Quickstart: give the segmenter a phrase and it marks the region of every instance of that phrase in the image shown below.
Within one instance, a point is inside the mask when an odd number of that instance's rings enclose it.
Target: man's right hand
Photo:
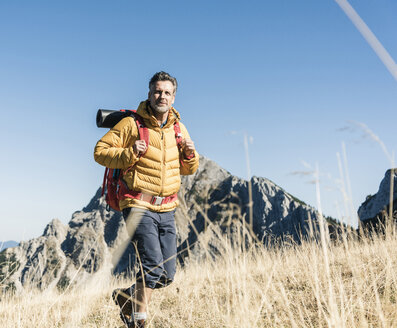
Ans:
[[[135,155],[138,156],[146,152],[147,148],[146,142],[143,140],[136,140],[133,146],[133,150]]]

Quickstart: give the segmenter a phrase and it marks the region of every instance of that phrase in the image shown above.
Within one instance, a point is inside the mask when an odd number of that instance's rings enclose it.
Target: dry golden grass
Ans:
[[[397,326],[397,238],[392,233],[387,237],[376,237],[359,241],[352,239],[344,243],[328,244],[325,252],[322,244],[306,242],[301,245],[290,245],[271,250],[253,245],[245,248],[238,242],[234,244],[226,237],[222,237],[220,256],[208,256],[196,261],[191,261],[183,268],[179,268],[175,281],[171,286],[153,293],[149,314],[149,327],[390,327]],[[30,288],[20,295],[2,295],[0,305],[0,327],[121,327],[117,309],[110,297],[113,288],[129,283],[97,277],[94,281],[67,291],[63,294],[55,290],[40,292]]]

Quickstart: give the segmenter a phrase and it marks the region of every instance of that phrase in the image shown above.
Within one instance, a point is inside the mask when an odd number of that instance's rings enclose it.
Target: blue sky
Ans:
[[[40,1],[1,1],[0,6],[0,138],[2,152],[0,204],[2,209],[0,219],[0,240],[21,240],[39,236],[51,218],[58,218],[67,224],[73,212],[86,205],[101,183],[104,169],[93,161],[93,146],[106,131],[95,126],[95,116],[98,108],[135,108],[147,95],[148,80],[156,71],[165,70],[177,77],[180,85],[175,103],[200,153],[210,158],[235,175],[247,178],[243,137],[245,132],[252,140],[249,149],[252,175],[267,177],[295,196],[316,207],[315,186],[309,183],[312,177],[290,174],[297,171],[307,171],[305,162],[313,167],[318,164],[321,174],[321,199],[323,211],[328,215],[346,217],[341,193],[336,153],[342,151],[341,142],[345,142],[354,205],[356,209],[367,195],[375,193],[390,163],[378,145],[356,128],[353,122],[363,122],[382,140],[390,152],[396,150],[397,140],[396,128],[397,82],[334,0],[214,1]],[[349,1],[393,58],[397,58],[397,2],[393,0],[353,0]]]

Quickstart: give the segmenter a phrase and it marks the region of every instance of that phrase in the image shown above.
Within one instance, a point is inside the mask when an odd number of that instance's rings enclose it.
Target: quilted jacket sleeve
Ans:
[[[114,168],[125,169],[135,164],[140,159],[133,153],[133,144],[138,138],[138,131],[134,118],[128,117],[123,119],[103,136],[97,143],[94,150],[94,155],[95,161],[104,166],[114,169]]]
[[[183,165],[181,165],[180,170],[180,174],[183,175],[190,175],[194,173],[197,169],[199,165],[199,155],[195,150],[194,155],[194,156],[189,159],[182,157],[182,161]],[[181,132],[183,136],[183,138],[187,139],[191,139],[190,138],[189,134],[185,126],[181,123],[178,124],[180,124]]]

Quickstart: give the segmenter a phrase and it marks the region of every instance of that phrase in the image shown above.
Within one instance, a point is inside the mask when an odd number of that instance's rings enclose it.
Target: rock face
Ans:
[[[134,260],[134,253],[121,213],[106,210],[106,204],[99,189],[86,207],[74,213],[70,221],[66,226],[56,219],[51,221],[46,227],[42,236],[25,242],[21,242],[19,246],[7,249],[0,253],[0,279],[2,287],[20,290],[23,286],[32,285],[41,288],[53,287],[64,288],[69,285],[82,282],[86,279],[103,271],[107,273],[124,273],[129,271]],[[200,252],[199,243],[195,243],[200,235],[206,232],[207,228],[211,226],[219,228],[222,233],[227,233],[234,222],[244,222],[248,227],[252,221],[252,229],[257,238],[267,243],[277,237],[289,236],[297,241],[308,232],[308,216],[316,223],[319,216],[314,209],[299,201],[272,182],[264,178],[253,177],[250,182],[233,176],[211,160],[201,157],[199,169],[194,175],[183,177],[181,189],[178,196],[181,204],[175,215],[178,232],[178,241],[181,261],[189,254]],[[250,209],[250,186],[251,184],[252,206],[252,216]]]
[[[358,215],[361,221],[364,225],[373,224],[379,221],[383,221],[386,214],[388,214],[388,209],[390,202],[390,194],[391,174],[392,170],[388,170],[380,184],[378,192],[372,196],[368,196],[366,200],[362,203],[358,210]],[[397,198],[397,169],[393,169],[393,175],[392,177],[394,182],[393,195],[393,208],[396,208]]]
[[[203,159],[199,169],[194,176],[188,177],[184,180],[183,197],[185,201],[177,211],[177,218],[181,215],[190,218],[188,234],[180,233],[181,237],[179,249],[180,251],[195,243],[198,237],[196,231],[203,232],[208,225],[213,224],[219,227],[223,232],[227,232],[231,222],[235,220],[241,221],[244,217],[247,223],[252,221],[253,230],[257,238],[267,244],[276,238],[287,235],[299,242],[301,235],[305,236],[309,230],[308,223],[309,214],[314,223],[319,219],[316,211],[298,200],[266,178],[253,177],[250,182],[233,176],[211,161]],[[252,195],[252,220],[250,217],[249,182],[251,185]]]

